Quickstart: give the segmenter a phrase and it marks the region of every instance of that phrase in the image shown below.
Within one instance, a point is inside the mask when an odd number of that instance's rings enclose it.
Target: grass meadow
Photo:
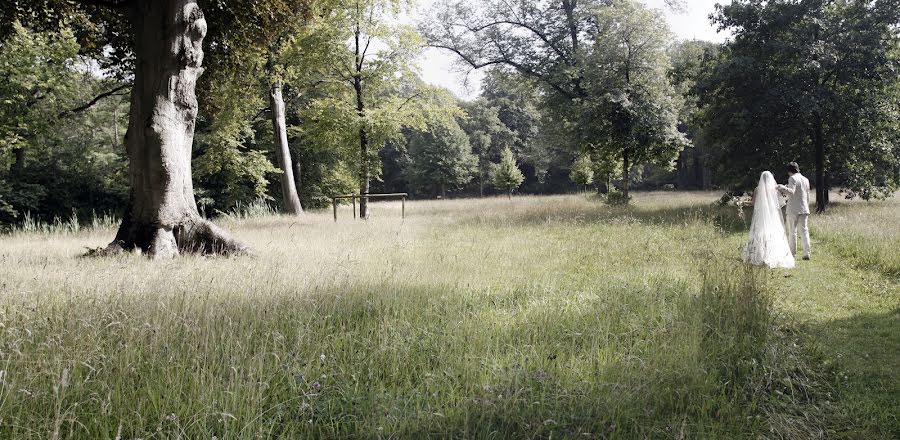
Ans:
[[[713,193],[638,193],[631,207],[610,207],[592,197],[580,195],[407,202],[405,220],[400,219],[400,203],[374,203],[371,221],[354,221],[347,206],[334,223],[331,211],[313,212],[300,219],[276,216],[235,216],[218,222],[254,248],[254,257],[226,258],[184,257],[157,263],[136,255],[107,258],[77,258],[89,248],[108,243],[115,231],[105,226],[41,228],[0,236],[0,438],[183,439],[339,438],[898,438],[900,405],[900,202],[839,202],[828,216],[812,218],[814,258],[790,271],[753,269],[738,260],[747,229],[734,208],[715,207]]]

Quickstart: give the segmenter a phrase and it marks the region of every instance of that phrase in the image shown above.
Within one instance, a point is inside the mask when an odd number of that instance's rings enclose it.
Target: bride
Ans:
[[[771,172],[765,170],[762,174],[753,196],[754,207],[748,242],[743,251],[743,260],[748,263],[773,268],[792,268],[796,265],[785,234],[781,211],[781,200],[777,191],[775,179]]]

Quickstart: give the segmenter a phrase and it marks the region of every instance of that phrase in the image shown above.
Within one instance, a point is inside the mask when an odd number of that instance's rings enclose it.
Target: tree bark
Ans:
[[[294,159],[294,179],[295,187],[298,192],[303,188],[303,182],[302,165],[299,159]]]
[[[579,36],[578,27],[575,16],[576,0],[562,0],[562,7],[566,15],[567,24],[570,36],[570,41],[572,45],[572,55],[573,59],[576,57],[579,50]]]
[[[356,96],[357,106],[357,113],[360,119],[361,125],[359,134],[360,136],[360,162],[359,175],[360,195],[367,195],[370,190],[370,176],[368,152],[369,152],[369,142],[368,133],[365,126],[365,104],[362,80],[363,56],[363,49],[361,46],[361,26],[357,22],[355,32],[355,72],[353,85]],[[364,197],[360,199],[360,219],[368,219],[368,199]]]
[[[207,30],[206,21],[196,0],[140,0],[129,3],[128,15],[133,32],[135,61],[134,84],[132,89],[128,129],[124,138],[129,161],[130,197],[122,223],[114,240],[106,249],[107,253],[139,249],[154,258],[172,257],[182,252],[232,254],[247,253],[248,248],[199,215],[194,197],[190,164],[197,109],[195,89],[197,79],[202,73],[202,42]]]
[[[820,214],[825,213],[828,205],[827,186],[825,172],[825,145],[821,117],[815,114],[813,123],[814,125],[813,142],[814,140],[816,175],[816,212]]]
[[[293,215],[303,215],[303,210],[295,183],[291,156],[289,148],[286,127],[285,106],[282,93],[282,84],[276,81],[271,84],[270,95],[270,100],[274,139],[278,165],[282,172],[281,178],[283,201],[283,207],[286,213]]]
[[[370,179],[369,160],[368,156],[369,146],[368,132],[366,130],[365,125],[359,129],[360,146],[359,190],[361,195],[365,195],[369,193],[370,189]],[[358,74],[354,81],[354,88],[356,93],[357,103],[357,111],[362,123],[364,123],[363,119],[365,115],[365,106],[361,79]],[[360,218],[364,219],[368,218],[368,199],[364,197],[360,199]]]
[[[623,151],[623,195],[626,200],[629,196],[630,168],[629,157],[630,153],[629,148],[625,148]]]
[[[18,173],[24,171],[26,159],[26,151],[24,147],[17,147],[12,150],[14,155],[14,162],[12,166],[12,171]]]
[[[367,195],[370,191],[370,176],[368,154],[368,134],[365,128],[360,128],[360,174],[359,178],[360,182],[360,195]],[[360,199],[360,219],[368,219],[368,200],[365,196]]]

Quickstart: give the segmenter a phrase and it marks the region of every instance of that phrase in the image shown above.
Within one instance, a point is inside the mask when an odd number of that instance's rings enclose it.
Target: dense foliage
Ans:
[[[764,169],[781,170],[785,162],[797,160],[803,169],[815,172],[819,211],[825,211],[828,187],[839,186],[865,198],[888,196],[900,185],[900,146],[897,121],[900,114],[900,98],[897,94],[899,60],[896,54],[899,42],[900,4],[894,1],[870,1],[818,0],[804,2],[743,0],[719,7],[715,19],[721,27],[732,30],[735,36],[716,57],[711,59],[698,84],[697,91],[703,111],[704,128],[719,146],[715,155],[723,181],[745,182]]]
[[[79,46],[71,31],[66,29],[56,33],[43,34],[29,30],[17,22],[12,24],[9,37],[0,47],[0,109],[0,223],[20,222],[28,215],[45,218],[98,215],[118,210],[127,194],[124,154],[121,147],[121,137],[124,133],[127,104],[122,96],[114,93],[87,112],[87,107],[96,94],[121,88],[115,81],[100,79],[91,74],[92,61],[78,56]]]
[[[494,165],[492,172],[492,180],[496,189],[501,192],[510,195],[522,184],[524,177],[517,164],[512,152],[508,147],[500,152],[500,160],[498,164]]]
[[[403,24],[412,3],[398,0],[325,0],[302,2],[269,0],[250,2],[202,2],[210,30],[205,44],[207,68],[198,85],[199,113],[192,157],[197,202],[205,215],[217,215],[260,200],[284,210],[284,189],[294,185],[304,207],[323,208],[335,194],[405,191],[418,197],[567,192],[593,187],[602,192],[675,184],[682,188],[745,188],[763,168],[780,172],[785,161],[797,160],[822,188],[838,187],[865,199],[888,196],[900,186],[900,46],[897,28],[899,9],[895,2],[820,0],[806,2],[741,0],[719,8],[713,19],[735,37],[721,45],[699,41],[673,42],[660,13],[633,1],[489,2],[438,1],[418,29]],[[0,224],[21,222],[25,215],[46,220],[121,212],[128,193],[123,139],[127,125],[129,78],[132,60],[128,25],[114,2],[40,0],[35,2],[12,1],[0,6],[0,68]],[[479,98],[466,102],[420,80],[416,65],[425,44],[440,48],[466,66],[487,70]],[[273,98],[275,88],[284,95],[286,152],[280,145]]]

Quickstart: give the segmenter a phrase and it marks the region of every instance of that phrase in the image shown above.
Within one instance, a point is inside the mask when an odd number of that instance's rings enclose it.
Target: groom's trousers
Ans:
[[[791,251],[796,256],[797,244],[797,235],[799,234],[802,241],[804,256],[811,256],[810,236],[808,224],[809,214],[795,214],[786,216],[787,230],[788,238]]]

